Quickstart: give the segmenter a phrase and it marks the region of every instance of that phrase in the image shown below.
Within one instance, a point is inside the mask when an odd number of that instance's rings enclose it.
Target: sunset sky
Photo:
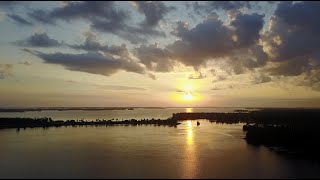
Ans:
[[[0,107],[63,106],[107,106],[200,107],[224,107],[228,106],[235,107],[320,107],[320,2],[203,2],[68,2],[63,1],[49,2],[10,2],[0,1]]]

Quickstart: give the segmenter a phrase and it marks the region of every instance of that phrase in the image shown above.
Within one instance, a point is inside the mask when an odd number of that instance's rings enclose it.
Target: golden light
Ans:
[[[186,144],[185,148],[184,155],[187,159],[184,161],[183,160],[182,168],[181,166],[183,173],[183,178],[194,178],[197,176],[198,170],[198,158],[197,154],[196,145],[194,141],[194,137],[195,135],[193,131],[192,122],[193,121],[189,120],[186,125]]]
[[[185,91],[188,91],[192,90],[194,85],[192,84],[185,84],[184,83],[183,88]]]
[[[185,112],[190,113],[194,112],[193,111],[193,108],[185,108]]]
[[[188,145],[192,145],[193,143],[193,131],[192,124],[191,120],[189,120],[187,126],[187,143]]]
[[[192,106],[196,105],[204,98],[203,95],[198,92],[201,88],[203,85],[199,83],[201,82],[196,81],[186,80],[182,80],[178,82],[177,82],[175,86],[177,86],[174,88],[178,89],[176,91],[171,93],[170,95],[171,99],[175,102],[177,102],[180,104],[177,106]]]
[[[189,101],[193,100],[193,97],[191,93],[189,92],[187,92],[187,94],[186,92],[182,98],[187,101]]]

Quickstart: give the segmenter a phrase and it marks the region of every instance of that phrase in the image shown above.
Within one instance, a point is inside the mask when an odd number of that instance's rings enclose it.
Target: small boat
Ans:
[[[134,110],[134,108],[128,108],[128,110]]]
[[[198,122],[197,120],[197,126],[201,125],[200,124],[199,120]]]

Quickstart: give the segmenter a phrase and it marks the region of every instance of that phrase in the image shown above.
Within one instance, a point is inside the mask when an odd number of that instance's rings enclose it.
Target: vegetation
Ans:
[[[44,117],[46,118],[0,118],[0,129],[9,128],[22,128],[47,127],[51,127],[72,126],[93,126],[114,125],[144,125],[142,124],[148,125],[152,124],[156,125],[160,125],[175,126],[179,124],[176,120],[170,119],[165,120],[157,119],[148,119],[136,120],[134,119],[117,121],[119,120],[102,120],[98,119],[94,121],[76,120],[69,120],[65,121],[59,120],[54,121],[50,118]]]

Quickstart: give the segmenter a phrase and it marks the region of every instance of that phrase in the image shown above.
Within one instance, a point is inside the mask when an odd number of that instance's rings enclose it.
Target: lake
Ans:
[[[32,111],[20,112],[0,112],[0,117],[27,117],[31,118],[38,117],[50,117],[54,120],[61,120],[82,119],[88,120],[105,119],[133,119],[131,118],[138,119],[149,119],[153,118],[158,119],[166,119],[172,116],[173,113],[184,112],[232,112],[239,109],[246,109],[244,108],[225,108],[217,107],[215,108],[136,108],[133,110],[92,110],[88,111],[84,110],[66,110],[62,111],[54,110]],[[253,109],[247,109],[250,110],[255,110]]]
[[[274,152],[263,146],[258,147],[247,144],[243,138],[245,134],[242,130],[242,124],[232,124],[234,125],[212,123],[206,120],[198,120],[201,124],[197,126],[197,121],[186,120],[176,127],[147,125],[137,126],[131,126],[69,127],[51,128],[47,129],[37,128],[16,131],[16,129],[5,129],[0,131],[1,156],[0,167],[0,178],[304,178],[320,178],[320,165],[314,162],[282,155]],[[192,109],[175,108],[163,109],[141,109],[132,110],[102,111],[80,111],[76,113],[72,111],[50,111],[15,113],[10,113],[15,117],[41,117],[46,116],[55,119],[81,118],[90,119],[103,118],[107,119],[112,118],[166,118],[171,116],[174,111],[182,112],[186,111],[199,112],[230,112],[234,110],[225,108],[207,109],[196,108]],[[5,118],[9,113],[1,113]]]

